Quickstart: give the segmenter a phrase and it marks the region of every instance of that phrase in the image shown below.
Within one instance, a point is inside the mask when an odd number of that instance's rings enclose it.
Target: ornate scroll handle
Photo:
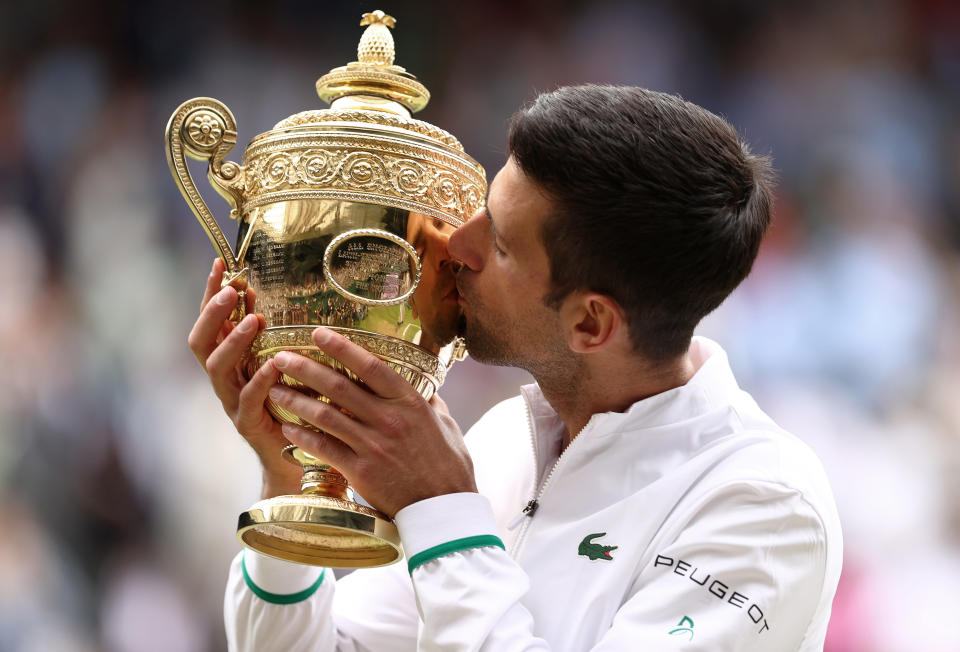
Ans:
[[[231,218],[237,218],[237,205],[242,202],[243,189],[241,167],[236,163],[223,160],[236,143],[237,135],[235,117],[224,104],[214,99],[201,97],[184,102],[171,116],[165,131],[165,150],[171,172],[180,191],[226,265],[222,285],[234,285],[241,297],[238,308],[230,318],[239,320],[244,315],[247,271],[241,264],[197,188],[187,165],[186,157],[209,162],[208,176],[211,186],[231,204]]]

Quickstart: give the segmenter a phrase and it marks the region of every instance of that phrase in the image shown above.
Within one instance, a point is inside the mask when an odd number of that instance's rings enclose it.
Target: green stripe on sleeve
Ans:
[[[492,535],[480,535],[459,539],[435,546],[416,554],[408,560],[408,569],[411,574],[418,567],[427,562],[452,553],[474,548],[492,546],[496,546],[505,550],[505,546],[499,537]]]
[[[292,604],[306,600],[314,594],[322,583],[325,576],[326,569],[324,569],[314,584],[303,590],[295,593],[287,594],[278,594],[269,592],[264,590],[255,584],[249,575],[247,569],[245,562],[245,550],[241,562],[243,577],[248,588],[258,597],[266,602],[274,604],[287,605]]]

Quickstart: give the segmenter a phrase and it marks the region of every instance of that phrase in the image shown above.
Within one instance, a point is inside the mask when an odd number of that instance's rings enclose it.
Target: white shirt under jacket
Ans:
[[[595,414],[558,460],[563,425],[535,385],[490,410],[467,434],[480,494],[449,494],[409,505],[396,516],[408,563],[357,571],[336,582],[330,571],[274,560],[249,551],[234,559],[226,591],[225,618],[230,649],[248,651],[545,651],[821,651],[843,557],[841,530],[831,491],[819,460],[807,446],[778,427],[736,383],[724,352],[712,341],[695,337],[691,349],[698,371],[686,385],[640,401],[623,413]],[[535,498],[537,507],[530,517],[522,509]]]

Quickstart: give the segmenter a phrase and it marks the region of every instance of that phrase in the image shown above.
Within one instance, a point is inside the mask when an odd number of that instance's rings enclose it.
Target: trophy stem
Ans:
[[[309,495],[327,496],[345,500],[351,499],[348,494],[349,484],[347,480],[338,470],[308,454],[297,446],[290,444],[282,450],[281,455],[285,460],[302,468],[301,489],[302,494]]]
[[[348,484],[343,475],[331,467],[304,465],[301,483],[301,493],[308,495],[323,495],[348,500]]]
[[[398,530],[389,518],[372,508],[354,502],[348,482],[340,472],[306,453],[293,444],[282,450],[283,459],[302,467],[301,494],[278,496],[260,501],[241,514],[238,521],[237,536],[244,545],[268,556],[304,564],[342,568],[376,567],[392,563],[403,556]]]

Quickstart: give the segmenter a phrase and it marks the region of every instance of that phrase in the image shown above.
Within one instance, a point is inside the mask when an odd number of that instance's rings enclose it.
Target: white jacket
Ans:
[[[841,567],[842,539],[836,508],[822,466],[808,447],[775,425],[736,384],[722,349],[706,339],[694,338],[691,351],[699,370],[686,385],[640,401],[623,413],[596,414],[557,460],[564,426],[535,385],[490,410],[467,435],[480,493],[443,495],[408,506],[396,516],[408,563],[355,572],[335,583],[331,572],[271,559],[249,551],[238,556],[231,569],[224,607],[230,650],[340,650],[382,652],[418,650],[571,651],[759,650],[764,652],[821,650]]]

